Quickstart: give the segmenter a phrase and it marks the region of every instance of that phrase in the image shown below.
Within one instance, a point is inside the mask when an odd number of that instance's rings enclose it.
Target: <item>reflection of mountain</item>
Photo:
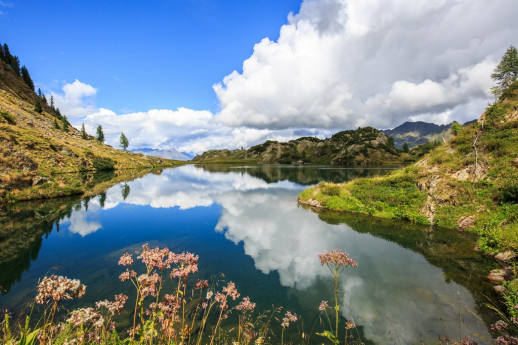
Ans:
[[[58,226],[60,220],[67,216],[72,212],[72,208],[80,202],[80,198],[68,198],[64,199],[54,199],[43,202],[27,202],[10,205],[0,210],[0,286],[2,294],[7,293],[15,281],[19,281],[23,272],[30,268],[30,262],[36,259],[41,248],[42,240],[42,236],[47,235],[51,232],[55,225]]]
[[[204,164],[196,166],[204,170],[212,172],[235,172],[246,173],[250,175],[261,179],[267,183],[274,183],[285,180],[303,185],[312,185],[324,181],[339,183],[362,177],[370,177],[382,175],[390,170],[386,168],[336,168],[325,166],[294,166],[262,165],[236,166],[226,164]]]

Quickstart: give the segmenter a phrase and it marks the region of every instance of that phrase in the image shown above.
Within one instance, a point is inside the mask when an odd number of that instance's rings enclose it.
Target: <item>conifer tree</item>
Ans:
[[[63,116],[62,119],[62,127],[63,131],[68,131],[69,123],[66,116]]]
[[[100,125],[97,126],[97,130],[96,135],[97,133],[96,139],[101,143],[105,142],[104,141],[104,134],[102,128],[102,126]]]
[[[41,99],[43,96],[43,94],[40,88],[38,88],[37,94],[38,92],[38,97]]]
[[[12,56],[10,52],[7,44],[5,43],[4,42],[3,49],[4,61],[9,65],[11,64]]]
[[[81,129],[80,134],[81,132],[81,138],[85,140],[88,140],[88,136],[85,129],[84,123],[83,122]]]
[[[511,45],[507,50],[491,75],[491,78],[497,82],[497,85],[491,89],[492,93],[498,96],[517,79],[518,75],[518,51],[515,47]]]
[[[60,119],[62,116],[60,112],[59,108],[56,108],[55,111],[56,114]]]
[[[32,79],[30,76],[29,72],[25,66],[22,66],[20,72],[21,70],[21,75],[25,83],[30,87],[33,92],[34,90],[34,84]]]
[[[6,62],[6,60],[2,44],[0,42],[0,60],[1,60],[5,62]]]
[[[13,71],[18,75],[20,76],[20,65],[19,58],[16,56],[12,56],[10,63],[10,66]]]
[[[59,127],[58,123],[56,119],[54,119],[53,128],[54,129],[59,129]]]
[[[36,112],[41,114],[43,110],[41,104],[40,100],[38,98],[35,103],[34,109]]]
[[[121,132],[120,139],[120,145],[125,151],[129,144],[129,142],[127,138],[123,132]]]
[[[410,152],[409,151],[409,148],[408,143],[405,142],[402,148],[402,151],[406,153]]]
[[[50,102],[50,106],[53,111],[55,111],[55,107],[53,95],[51,95]]]

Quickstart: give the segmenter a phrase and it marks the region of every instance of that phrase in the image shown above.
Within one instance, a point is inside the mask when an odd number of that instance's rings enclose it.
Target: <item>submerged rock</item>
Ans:
[[[511,275],[511,269],[495,269],[491,271],[487,277],[492,283],[500,283],[504,281],[510,277]]]

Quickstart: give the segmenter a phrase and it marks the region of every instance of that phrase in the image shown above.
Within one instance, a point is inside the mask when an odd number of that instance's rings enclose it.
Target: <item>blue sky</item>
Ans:
[[[23,1],[4,1],[0,23],[0,41],[8,43],[12,51],[16,53],[28,67],[34,80],[44,88],[60,88],[62,83],[78,80],[98,88],[97,105],[119,112],[144,111],[154,108],[170,108],[185,107],[216,112],[220,106],[211,87],[234,69],[240,70],[244,60],[252,54],[254,44],[266,36],[277,40],[280,26],[286,23],[288,13],[297,12],[300,6],[300,0],[219,1],[201,0],[167,1]]]
[[[124,131],[130,142],[130,149],[141,147],[164,149],[174,148],[193,154],[210,149],[248,147],[269,140],[288,140],[305,135],[326,137],[340,130],[371,126],[382,129],[395,127],[406,121],[420,120],[444,124],[455,120],[461,122],[477,118],[492,99],[490,74],[509,45],[518,45],[517,0],[402,1],[396,0],[293,0],[219,1],[215,0],[155,1],[27,1],[0,0],[0,42],[7,42],[12,50],[28,68],[35,83],[48,95],[52,95],[60,109],[77,128],[84,123],[88,132],[94,133],[97,125],[102,124],[108,144],[117,146],[120,132]]]

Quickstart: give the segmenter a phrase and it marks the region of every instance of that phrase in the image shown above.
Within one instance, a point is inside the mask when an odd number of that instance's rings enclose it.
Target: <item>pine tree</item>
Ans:
[[[129,144],[129,142],[127,138],[123,132],[122,132],[120,136],[120,145],[125,151],[128,146]]]
[[[59,129],[59,127],[58,123],[56,119],[54,119],[53,128],[54,129]]]
[[[402,148],[402,151],[406,153],[410,152],[409,151],[409,148],[408,143],[405,142]]]
[[[57,109],[56,107],[55,112],[57,116],[57,117],[61,118],[62,116],[58,107]]]
[[[491,89],[492,93],[498,96],[517,79],[518,75],[518,51],[515,47],[511,45],[507,50],[491,75],[491,78],[497,82],[497,85]]]
[[[20,62],[18,57],[16,56],[12,56],[10,63],[10,66],[13,71],[18,75],[20,76]]]
[[[10,52],[7,44],[5,43],[4,42],[3,49],[4,61],[9,65],[11,64],[12,56]]]
[[[105,142],[104,141],[104,134],[102,128],[102,126],[100,125],[97,126],[97,130],[96,135],[97,133],[96,139],[101,143]]]
[[[35,103],[34,109],[36,112],[41,114],[43,110],[41,104],[40,100],[38,98]]]
[[[37,94],[38,92],[38,97],[41,99],[43,96],[43,94],[40,88],[38,88]]]
[[[81,129],[80,134],[81,132],[81,138],[85,140],[88,140],[88,136],[85,129],[84,123],[83,122]]]
[[[2,44],[0,42],[0,60],[6,62],[7,64],[6,60]]]
[[[22,66],[20,72],[21,70],[21,75],[25,83],[30,87],[33,92],[34,90],[34,84],[32,79],[30,76],[29,72],[25,66]]]
[[[69,123],[66,116],[63,116],[62,119],[62,127],[63,131],[68,131]]]
[[[51,95],[50,102],[50,106],[53,111],[55,111],[55,107],[53,95]]]

